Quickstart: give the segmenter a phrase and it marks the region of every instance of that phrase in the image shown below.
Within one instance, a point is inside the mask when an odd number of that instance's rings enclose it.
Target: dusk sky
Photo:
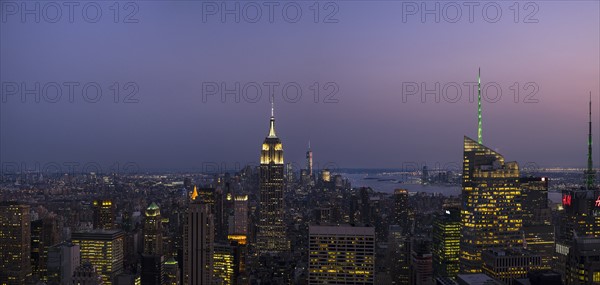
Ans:
[[[0,75],[2,99],[0,110],[0,162],[5,163],[94,162],[103,165],[132,162],[144,169],[201,169],[203,165],[216,163],[234,168],[236,164],[258,163],[261,143],[268,133],[270,106],[267,82],[279,82],[275,90],[276,130],[284,145],[285,160],[301,166],[310,139],[317,168],[328,163],[344,168],[401,168],[407,164],[461,164],[463,135],[477,138],[477,102],[470,100],[464,83],[475,82],[480,67],[482,84],[496,83],[503,91],[499,102],[483,101],[483,143],[522,165],[586,167],[588,104],[590,90],[593,99],[594,149],[595,167],[600,163],[600,1],[539,1],[525,9],[525,1],[515,8],[512,2],[495,2],[503,10],[498,22],[491,23],[482,16],[483,1],[474,10],[473,22],[469,22],[468,7],[459,2],[463,16],[454,24],[441,17],[439,23],[429,14],[423,24],[419,10],[415,15],[403,15],[413,2],[377,1],[350,1],[326,2],[298,1],[287,13],[294,17],[294,6],[303,9],[296,24],[281,16],[284,2],[274,8],[274,18],[271,24],[265,2],[227,2],[232,9],[236,3],[253,18],[255,7],[262,7],[262,17],[256,24],[241,16],[238,24],[231,15],[204,15],[209,8],[220,7],[221,2],[161,1],[137,1],[111,8],[112,2],[96,2],[103,12],[95,24],[82,18],[82,2],[75,8],[71,24],[67,7],[62,5],[62,18],[55,24],[43,16],[54,18],[56,7],[44,7],[45,2],[27,1],[28,5],[40,4],[41,21],[37,24],[33,15],[21,15],[22,2],[1,1],[0,35]],[[421,103],[421,92],[411,96],[403,87],[425,84],[431,90],[438,81],[441,87],[453,82],[464,88],[458,102],[441,99],[439,104],[431,94]],[[236,81],[255,97],[254,82],[263,88],[258,103],[228,95],[222,103],[220,91],[203,99],[203,87],[216,85],[233,89]],[[21,101],[23,85],[33,90],[36,81],[54,98],[54,82],[62,86],[62,95],[55,104],[44,98],[37,104],[32,94]],[[102,97],[95,104],[81,97],[82,86],[94,81],[101,87]],[[297,103],[283,98],[282,86],[295,81],[303,91]],[[72,103],[64,83],[77,82]],[[134,90],[133,86],[140,87],[130,103],[123,102],[125,95]],[[316,104],[311,86],[318,82],[321,96]],[[113,88],[118,81],[121,97],[114,103]],[[331,101],[323,99],[335,86],[340,88]],[[514,98],[515,81],[521,90],[518,102]],[[336,23],[323,23],[331,12]],[[128,14],[138,23],[123,23]],[[454,6],[445,11],[454,18]],[[315,9],[319,11],[318,23],[314,23]],[[493,9],[488,9],[488,17],[495,17]],[[525,96],[539,87],[531,99]],[[118,24],[113,20],[118,9]],[[515,24],[515,10],[520,11]]]

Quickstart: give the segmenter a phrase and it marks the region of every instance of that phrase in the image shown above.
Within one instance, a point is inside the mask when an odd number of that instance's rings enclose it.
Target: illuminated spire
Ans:
[[[310,139],[308,142],[308,151],[306,152],[307,166],[307,170],[310,177],[313,177],[313,165],[312,152],[310,143]]]
[[[478,82],[478,143],[481,144],[482,144],[482,121],[481,102],[481,84],[480,73],[480,69],[479,67]]]
[[[192,201],[196,199],[195,198],[198,196],[197,187],[198,186],[194,186],[193,193],[192,191],[191,197]]]
[[[274,97],[272,93],[271,100],[271,111],[270,124],[270,128],[268,137],[271,138],[276,138],[275,128],[274,123],[275,125],[274,108]]]
[[[591,93],[590,91],[589,108],[589,121],[588,126],[589,124],[588,143],[588,156],[587,160],[586,181],[586,188],[589,189],[594,189],[595,172],[593,168],[592,151],[592,110]]]

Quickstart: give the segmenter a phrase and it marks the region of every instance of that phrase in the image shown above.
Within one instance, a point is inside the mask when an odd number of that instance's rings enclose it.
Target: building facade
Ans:
[[[0,284],[15,285],[25,283],[26,279],[32,275],[32,271],[30,258],[31,250],[31,245],[30,206],[7,202],[0,203]]]
[[[482,268],[481,254],[486,249],[497,247],[502,248],[508,248],[522,245],[521,190],[519,183],[519,168],[517,162],[505,162],[504,157],[495,151],[465,136],[464,141],[464,154],[462,190],[460,258],[461,272],[466,273],[480,273]]]
[[[113,284],[114,280],[118,274],[122,273],[124,269],[123,265],[124,255],[124,239],[125,235],[123,231],[119,230],[94,230],[85,232],[73,232],[71,239],[73,244],[79,245],[80,249],[82,262],[89,261],[101,277],[105,285]]]
[[[115,206],[111,200],[106,199],[102,200],[95,200],[92,202],[93,212],[93,223],[94,229],[98,229],[111,230],[114,228],[115,216]]]
[[[309,269],[308,284],[374,284],[375,235],[375,229],[371,227],[337,226],[309,226]]]
[[[184,233],[184,261],[183,284],[190,285],[204,285],[211,284],[213,273],[214,227],[214,219],[210,205],[197,200],[190,203]]]
[[[410,233],[409,227],[410,223],[409,220],[408,197],[408,191],[405,189],[395,189],[394,192],[394,224],[399,225],[402,229],[404,233]]]
[[[447,209],[436,217],[434,221],[432,233],[433,240],[432,243],[433,265],[434,275],[437,277],[447,277],[454,278],[458,274],[460,266],[459,262],[460,244],[460,211],[457,209]]]
[[[49,247],[48,253],[47,274],[47,279],[50,284],[71,285],[72,284],[72,278],[76,268],[81,264],[80,255],[80,246],[70,243],[65,242]]]
[[[515,280],[519,278],[525,278],[528,272],[542,269],[542,257],[534,252],[518,249],[490,249],[484,251],[482,255],[483,265],[483,272],[497,280],[499,280],[508,285],[513,285]]]

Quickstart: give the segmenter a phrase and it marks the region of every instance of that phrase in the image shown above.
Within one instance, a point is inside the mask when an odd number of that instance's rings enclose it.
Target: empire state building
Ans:
[[[283,198],[284,182],[284,168],[283,149],[281,140],[276,136],[274,112],[272,102],[269,133],[262,145],[260,161],[260,178],[259,187],[260,193],[259,216],[257,236],[257,249],[259,254],[283,252],[289,250],[289,243],[286,237],[286,227],[284,221],[284,202]]]

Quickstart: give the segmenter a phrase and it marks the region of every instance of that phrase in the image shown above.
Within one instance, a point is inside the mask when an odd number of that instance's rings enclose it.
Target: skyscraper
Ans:
[[[30,215],[30,206],[17,204],[8,202],[0,203],[0,284],[15,285],[24,284],[26,279],[32,274],[30,259],[31,240]]]
[[[459,259],[460,237],[460,211],[457,209],[448,209],[436,216],[434,220],[432,235],[433,239],[432,243],[433,265],[434,275],[437,277],[446,277],[455,278],[459,271]]]
[[[392,279],[392,284],[408,284],[410,272],[409,268],[410,264],[411,248],[411,238],[404,234],[403,229],[398,225],[391,225],[389,228],[389,234],[388,238],[389,250],[387,253],[387,263],[389,267],[389,272]]]
[[[43,219],[39,219],[30,222],[31,229],[30,234],[31,232],[31,258],[32,272],[33,276],[41,277],[41,273],[42,269],[45,265],[42,256],[44,249],[43,250],[44,245],[42,241],[43,229]]]
[[[537,225],[542,224],[551,224],[551,210],[548,204],[548,177],[533,177],[529,176],[520,178],[520,183],[522,190],[522,202],[523,210],[522,214],[524,223]]]
[[[520,183],[522,191],[523,221],[523,225],[524,247],[542,257],[542,269],[550,269],[552,265],[552,261],[555,249],[555,227],[551,224],[552,218],[551,208],[548,205],[548,177],[520,177]]]
[[[96,269],[102,278],[103,284],[108,285],[113,284],[115,277],[119,274],[123,272],[124,248],[124,232],[119,230],[95,230],[86,232],[74,232],[72,235],[72,243],[80,246],[81,256],[82,262],[86,260],[90,262]]]
[[[160,208],[153,201],[147,208],[145,212],[145,216],[143,234],[144,238],[143,243],[143,253],[141,256],[141,273],[140,275],[141,283],[145,285],[163,285],[163,268],[164,256],[162,255],[163,251],[163,241]]]
[[[273,103],[272,104],[269,133],[262,145],[260,161],[260,166],[259,189],[260,193],[259,214],[259,219],[257,227],[257,249],[261,254],[266,253],[277,253],[289,250],[289,243],[286,236],[286,226],[284,222],[284,201],[283,197],[284,187],[284,163],[282,142],[277,136],[275,132],[275,121]]]
[[[307,165],[308,176],[312,179],[313,179],[313,154],[311,149],[310,140],[308,144],[308,149],[306,153]]]
[[[308,284],[327,284],[335,282],[335,284],[374,284],[375,234],[375,229],[371,227],[335,226],[311,226],[309,228],[309,268]]]
[[[102,229],[109,230],[113,229],[114,225],[115,217],[115,208],[112,200],[95,200],[92,202],[93,210],[93,225],[95,229]]]
[[[588,152],[587,169],[584,173],[585,180],[584,184],[581,188],[577,189],[564,190],[562,194],[562,203],[565,213],[564,224],[559,233],[559,239],[563,242],[569,242],[573,240],[574,236],[600,236],[600,201],[600,189],[595,184],[595,172],[593,168],[591,141],[591,110],[592,106],[590,97],[589,109]]]
[[[465,136],[463,145],[464,149],[463,162],[461,224],[460,257],[461,271],[465,273],[480,273],[482,264],[481,254],[483,250],[494,247],[501,247],[505,248],[522,245],[521,191],[519,183],[519,168],[517,162],[506,162],[501,154],[487,147],[482,144],[481,107],[481,95],[479,90],[478,105],[478,142]],[[479,77],[478,82],[482,82]]]
[[[522,227],[521,210],[519,179],[519,169],[516,162],[505,162],[503,156],[465,136],[464,141],[464,154],[461,223],[461,271],[467,273],[481,273],[481,254],[484,249],[495,247],[506,247],[522,245],[521,231]]]
[[[541,269],[551,269],[553,264],[553,258],[556,246],[555,243],[555,229],[553,225],[547,224],[525,224],[523,227],[523,231],[524,241],[523,239],[524,248],[532,252],[534,252],[542,258],[542,262]]]
[[[573,285],[596,284],[600,284],[600,239],[592,237],[575,237],[569,250],[566,267],[566,275],[565,273],[566,284]]]
[[[205,203],[197,198],[196,200],[190,202],[186,222],[184,229],[184,261],[183,284],[188,285],[202,285],[211,284],[213,272],[213,257],[214,235],[214,220],[210,205]]]
[[[480,144],[483,144],[482,139],[482,120],[481,101],[481,82],[480,69],[479,67],[478,74],[478,138],[477,142]]]
[[[582,187],[562,191],[562,205],[564,209],[562,216],[560,227],[557,233],[555,257],[556,259],[555,270],[561,273],[563,278],[570,284],[581,284],[592,280],[600,282],[600,273],[592,278],[588,275],[595,270],[600,271],[598,267],[598,262],[594,262],[595,257],[594,248],[598,246],[593,240],[600,237],[600,188],[595,185],[595,172],[593,168],[592,153],[592,136],[591,132],[592,128],[591,117],[592,104],[590,93],[588,132],[588,137],[587,141],[588,147],[587,168],[584,172],[584,182]],[[579,278],[585,282],[574,281]]]
[[[409,227],[410,223],[409,219],[408,200],[408,191],[404,189],[395,189],[394,194],[394,224],[399,225],[404,233],[410,233]]]
[[[215,219],[215,240],[221,242],[226,241],[229,233],[230,223],[229,225],[230,219],[232,224],[233,224],[234,207],[233,194],[231,190],[231,186],[230,182],[224,182],[224,185],[220,185],[216,188],[215,193],[215,202],[213,210],[213,214]]]
[[[234,219],[232,235],[242,235],[246,236],[248,231],[248,195],[234,195]]]
[[[144,254],[153,254],[162,255],[163,250],[162,249],[162,233],[161,218],[160,209],[156,203],[152,202],[147,208],[145,212],[144,231]]]

